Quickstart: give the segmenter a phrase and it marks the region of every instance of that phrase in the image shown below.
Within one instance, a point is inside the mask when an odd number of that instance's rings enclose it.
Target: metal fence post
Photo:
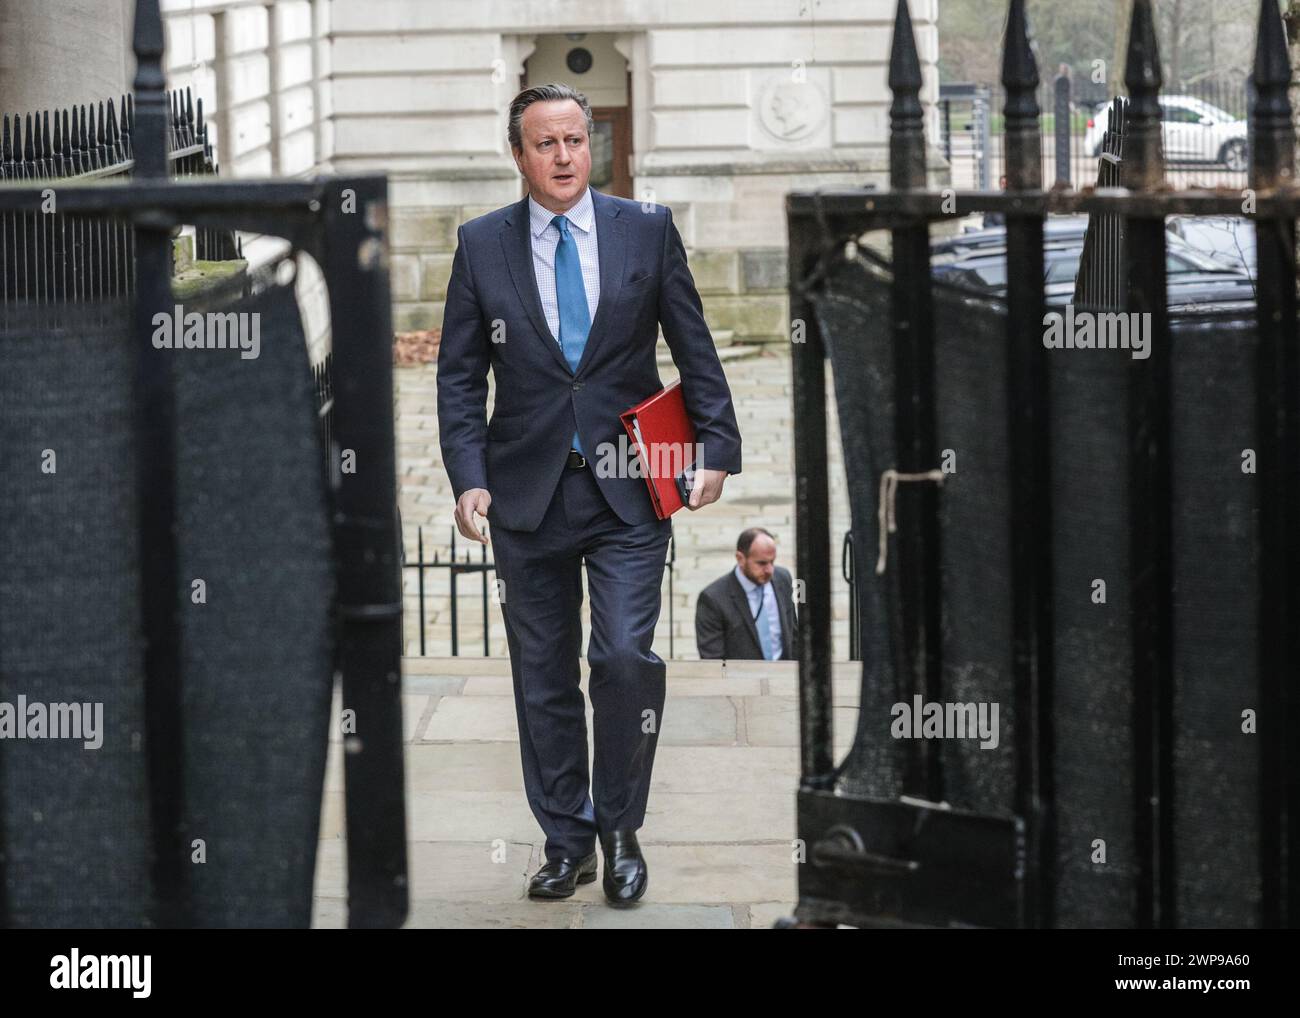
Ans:
[[[942,141],[945,159],[951,164],[952,156],[951,99],[945,98],[940,101]]]
[[[934,402],[934,326],[931,296],[929,229],[926,220],[920,218],[891,230],[894,265],[891,287],[894,349],[896,469],[901,473],[923,473],[937,466]],[[897,571],[903,617],[900,632],[903,669],[898,681],[904,689],[929,701],[941,700],[941,627],[938,495],[935,484],[904,486],[897,493],[898,553],[905,566]],[[926,185],[926,152],[920,91],[923,82],[907,2],[899,0],[887,79],[894,97],[891,105],[890,158],[891,190],[923,190]],[[909,794],[940,803],[944,797],[940,755],[933,741],[913,742],[904,784]],[[980,89],[981,135],[986,144],[981,166],[981,178],[988,178],[988,92]]]
[[[991,164],[993,156],[991,121],[992,110],[991,89],[986,85],[976,89],[974,101],[974,110],[976,118],[976,129],[978,133],[979,158],[978,189],[988,191],[991,181]]]
[[[1260,215],[1255,224],[1258,259],[1258,409],[1261,547],[1273,550],[1260,560],[1260,635],[1261,715],[1277,719],[1273,725],[1262,727],[1261,892],[1264,927],[1293,926],[1300,915],[1300,884],[1289,873],[1300,851],[1300,798],[1297,792],[1298,763],[1293,727],[1300,721],[1295,679],[1300,650],[1296,613],[1300,606],[1300,542],[1295,531],[1300,520],[1300,423],[1296,420],[1300,397],[1300,359],[1296,356],[1297,326],[1295,220],[1292,214]],[[1266,0],[1261,5],[1251,98],[1253,137],[1250,186],[1260,192],[1293,185],[1295,177],[1295,137],[1288,94],[1291,77],[1285,34],[1276,4]]]
[[[1171,530],[1170,393],[1171,355],[1168,326],[1165,223],[1162,215],[1129,215],[1125,225],[1128,312],[1150,315],[1152,355],[1146,360],[1133,360],[1130,369],[1129,412],[1133,634],[1133,704],[1135,841],[1139,864],[1137,926],[1167,928],[1175,923],[1172,730],[1173,720],[1173,555]],[[1160,102],[1161,66],[1150,0],[1134,0],[1124,79],[1130,95],[1122,171],[1128,188],[1148,193],[1156,191],[1165,183]]]
[[[1055,854],[1052,785],[1053,644],[1049,374],[1042,338],[1045,303],[1042,214],[1007,213],[1007,405],[1010,500],[1008,525],[1011,562],[1012,661],[1015,695],[1015,809],[1029,828],[1029,846],[1026,920],[1030,926],[1050,927],[1052,915],[1051,872]],[[1039,73],[1030,45],[1024,0],[1011,0],[1004,50],[1002,81],[1006,94],[1005,117],[1008,192],[1042,190],[1042,142],[1037,95]],[[1056,78],[1057,117],[1064,94],[1068,113],[1068,77]],[[1056,133],[1058,156],[1061,137],[1059,118]]]
[[[1072,170],[1070,156],[1071,126],[1071,82],[1068,64],[1062,64],[1059,73],[1054,82],[1054,128],[1055,150],[1055,182],[1068,188],[1072,186]]]
[[[853,535],[850,529],[844,535],[841,552],[841,565],[842,575],[849,587],[849,660],[861,660],[856,568]]]
[[[159,927],[188,926],[183,795],[182,691],[176,520],[175,410],[171,362],[166,352],[154,349],[149,341],[155,312],[171,308],[171,271],[170,230],[164,220],[147,212],[138,215],[135,223],[137,288],[134,305],[136,350],[136,424],[140,450],[137,480],[140,518],[142,621],[145,640],[145,710],[151,813],[155,856],[153,862]],[[162,64],[163,26],[158,0],[136,0],[133,43],[138,68],[133,85],[137,111],[134,135],[135,173],[141,179],[165,179],[167,172],[165,77]],[[80,128],[85,139],[84,110]]]

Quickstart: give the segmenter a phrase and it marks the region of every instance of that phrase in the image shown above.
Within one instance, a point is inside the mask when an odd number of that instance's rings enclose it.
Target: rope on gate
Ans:
[[[917,473],[902,473],[890,467],[881,474],[881,478],[878,505],[878,538],[879,552],[875,570],[877,575],[884,574],[886,567],[888,544],[888,535],[897,532],[896,517],[896,490],[899,482],[917,482],[932,481],[942,486],[944,475],[942,471],[938,469]]]

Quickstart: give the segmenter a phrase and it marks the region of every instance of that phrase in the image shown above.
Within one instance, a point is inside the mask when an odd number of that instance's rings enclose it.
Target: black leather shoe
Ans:
[[[603,880],[603,889],[609,903],[617,907],[629,905],[643,896],[648,883],[648,870],[634,830],[620,830],[601,835],[601,842],[605,857]]]
[[[571,897],[575,892],[577,884],[590,883],[596,879],[597,863],[595,851],[583,857],[568,857],[547,861],[530,880],[528,893],[531,898],[557,899]]]

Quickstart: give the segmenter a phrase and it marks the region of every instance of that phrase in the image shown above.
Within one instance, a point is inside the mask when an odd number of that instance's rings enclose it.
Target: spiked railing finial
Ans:
[[[890,109],[890,152],[891,188],[903,189],[924,187],[926,162],[923,126],[923,109],[918,97],[923,81],[907,0],[898,0],[889,65],[888,82],[893,98]]]
[[[1256,94],[1252,115],[1252,149],[1250,153],[1250,185],[1257,189],[1270,188],[1293,180],[1295,165],[1295,134],[1288,95],[1292,77],[1285,31],[1276,0],[1261,0],[1252,79]]]
[[[1011,0],[1003,52],[1002,81],[1005,91],[1004,117],[1005,123],[1007,186],[1011,190],[1040,189],[1042,182],[1040,112],[1037,96],[1039,74],[1030,39],[1024,0]]]
[[[167,126],[165,79],[162,63],[164,40],[162,19],[158,0],[136,0],[133,48],[137,62],[137,72],[133,83],[135,128],[132,139],[137,176],[161,178],[166,176],[167,164],[166,130]]]
[[[1129,93],[1124,160],[1122,165],[1126,186],[1136,190],[1157,190],[1163,185],[1164,161],[1159,93],[1163,78],[1151,0],[1134,0],[1130,25],[1124,80]]]

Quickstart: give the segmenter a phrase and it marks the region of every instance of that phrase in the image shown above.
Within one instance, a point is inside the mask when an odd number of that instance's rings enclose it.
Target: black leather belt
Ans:
[[[568,455],[566,466],[571,469],[580,469],[587,466],[587,460],[584,455],[575,450],[571,449]]]

